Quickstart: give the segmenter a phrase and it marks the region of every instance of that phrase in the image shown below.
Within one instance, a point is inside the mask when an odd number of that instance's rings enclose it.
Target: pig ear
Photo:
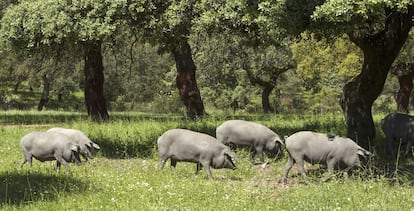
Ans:
[[[360,148],[357,150],[357,154],[363,156],[364,157],[369,156],[372,154],[370,152],[362,148]]]
[[[92,146],[92,144],[90,143],[88,143],[84,145],[88,148],[91,148]]]
[[[280,144],[281,146],[285,146],[284,145],[281,139],[279,138],[275,138],[275,142]]]
[[[268,146],[270,150],[274,150],[277,146],[278,144],[279,146],[279,148],[284,146],[284,145],[280,138],[279,137],[275,137],[273,140],[273,141],[270,146]]]
[[[79,145],[75,145],[71,147],[71,151],[78,152],[80,151],[80,146]]]
[[[236,154],[234,152],[229,150],[225,150],[224,154],[225,154],[231,157],[232,158],[236,158]]]

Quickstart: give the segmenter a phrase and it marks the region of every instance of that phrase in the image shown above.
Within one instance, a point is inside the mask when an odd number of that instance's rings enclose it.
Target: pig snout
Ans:
[[[81,163],[80,156],[80,146],[76,145],[77,146],[72,147],[72,157],[71,162],[73,162],[77,164],[78,165],[82,164]]]
[[[224,166],[222,167],[234,170],[237,169],[237,168],[232,159],[233,158],[228,155],[226,155],[225,158]]]

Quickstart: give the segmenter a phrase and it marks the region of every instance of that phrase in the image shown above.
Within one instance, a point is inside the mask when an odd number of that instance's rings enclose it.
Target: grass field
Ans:
[[[282,184],[282,177],[287,156],[273,161],[267,169],[262,169],[260,165],[251,165],[247,151],[237,151],[238,156],[236,160],[237,170],[219,169],[212,169],[213,179],[207,180],[205,170],[195,175],[195,163],[178,163],[176,174],[168,168],[169,164],[161,171],[156,168],[158,161],[158,153],[155,147],[157,137],[170,128],[185,128],[214,135],[215,128],[226,119],[244,119],[263,123],[283,137],[300,130],[312,130],[343,135],[345,131],[343,117],[339,115],[303,115],[254,115],[217,113],[196,121],[185,120],[179,115],[167,115],[140,113],[112,113],[110,122],[100,123],[91,122],[84,114],[52,111],[41,112],[31,111],[9,111],[0,113],[0,200],[1,210],[410,210],[414,209],[413,168],[413,158],[403,159],[399,161],[386,161],[381,158],[383,135],[378,131],[378,145],[372,150],[378,155],[373,157],[368,168],[354,173],[347,179],[340,174],[330,175],[316,166],[307,165],[309,180],[308,184],[298,175],[295,167],[291,171],[288,185]],[[55,169],[55,162],[39,162],[35,159],[31,170],[27,165],[20,169],[22,154],[19,145],[20,138],[31,131],[44,130],[55,126],[68,127],[82,130],[94,141],[100,145],[102,149],[96,158],[79,166],[71,165],[69,170],[63,168],[59,173]],[[376,115],[375,120],[377,125],[383,115]],[[397,163],[399,168],[394,169]]]

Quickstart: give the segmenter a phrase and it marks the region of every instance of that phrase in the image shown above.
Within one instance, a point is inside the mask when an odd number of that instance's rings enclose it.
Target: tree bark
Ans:
[[[43,88],[42,95],[37,108],[39,110],[37,111],[42,111],[44,107],[47,103],[49,98],[50,88],[50,81],[49,76],[48,74],[44,74],[42,78],[43,78]]]
[[[172,52],[175,59],[177,71],[176,84],[182,101],[186,107],[187,111],[187,115],[192,118],[205,115],[205,110],[197,84],[195,75],[196,71],[196,66],[192,58],[191,48],[187,40],[180,41],[173,47]]]
[[[84,43],[84,59],[85,65],[84,69],[85,79],[85,88],[84,92],[85,96],[85,102],[87,109],[88,114],[94,121],[107,120],[109,116],[103,90],[104,84],[104,69],[102,59],[101,46],[101,42],[97,41],[90,41]]]
[[[396,99],[397,106],[397,110],[400,112],[407,113],[409,112],[408,108],[410,95],[413,88],[414,66],[414,65],[410,64],[409,65],[403,64],[405,65],[397,65],[397,67],[391,72],[398,77],[399,85],[400,86]]]
[[[375,129],[371,109],[374,102],[382,91],[390,68],[393,62],[400,51],[407,38],[412,25],[412,10],[410,9],[408,13],[404,14],[394,11],[389,13],[384,30],[373,35],[364,37],[359,37],[349,34],[351,41],[361,48],[364,56],[364,60],[361,72],[358,76],[351,80],[345,85],[343,95],[341,101],[341,106],[343,110],[347,127],[347,136],[355,141],[364,148],[369,149],[371,145],[371,141],[375,138]]]
[[[269,97],[270,94],[274,88],[274,86],[264,86],[262,92],[262,104],[263,112],[266,113],[274,112],[274,110],[271,106],[270,104]]]

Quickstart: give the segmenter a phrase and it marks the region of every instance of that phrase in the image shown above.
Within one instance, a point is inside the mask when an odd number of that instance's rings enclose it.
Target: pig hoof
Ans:
[[[266,162],[261,165],[262,169],[267,169],[268,167],[268,162]]]

